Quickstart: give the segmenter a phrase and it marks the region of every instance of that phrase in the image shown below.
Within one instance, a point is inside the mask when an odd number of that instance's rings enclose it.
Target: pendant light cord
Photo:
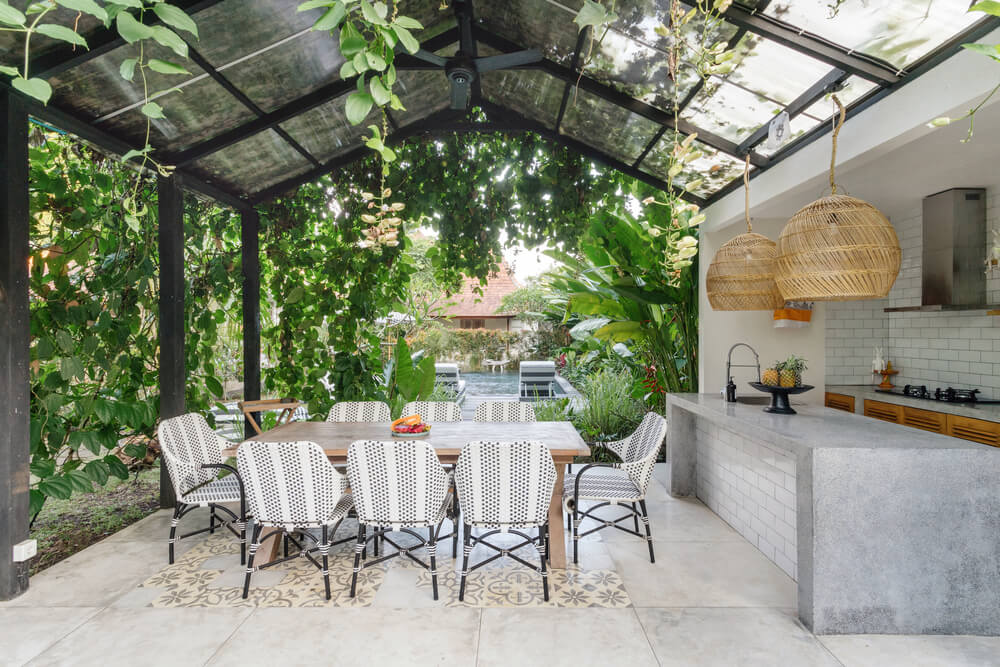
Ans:
[[[745,189],[745,216],[748,232],[752,232],[750,213],[749,175],[750,167],[750,156],[748,152],[745,159],[745,166],[743,178]]]
[[[846,115],[846,111],[844,106],[836,95],[832,95],[832,99],[836,105],[839,111],[834,118],[834,126],[832,138],[832,150],[829,179],[832,194],[836,196],[837,190],[837,186],[835,180],[835,169],[837,150],[837,142],[839,133],[844,123]]]

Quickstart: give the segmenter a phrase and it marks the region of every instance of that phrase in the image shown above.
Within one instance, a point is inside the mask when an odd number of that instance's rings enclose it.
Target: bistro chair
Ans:
[[[513,423],[536,422],[533,406],[529,403],[514,401],[492,401],[482,403],[475,408],[474,421],[478,422]]]
[[[436,545],[442,524],[452,506],[453,496],[450,490],[450,481],[434,450],[427,442],[415,441],[386,442],[382,441],[356,441],[348,448],[348,467],[350,483],[359,524],[350,597],[355,597],[358,574],[364,569],[402,554],[431,572],[433,599],[438,600]],[[395,548],[395,552],[362,562],[368,541],[378,538]],[[404,533],[418,539],[418,545],[404,547],[388,535],[392,532]],[[426,547],[429,558],[429,565],[413,555],[413,551]],[[414,529],[428,528],[427,540]]]
[[[502,557],[506,556],[538,572],[542,578],[544,601],[549,599],[546,553],[548,540],[548,514],[556,476],[555,466],[549,448],[543,443],[535,441],[510,442],[471,442],[463,448],[455,468],[455,482],[462,505],[464,544],[459,600],[463,601],[468,573]],[[472,549],[479,543],[498,552],[470,568],[469,560]],[[516,535],[524,540],[514,546],[497,546],[486,540],[499,533]],[[541,564],[536,566],[513,553],[529,545],[536,549]],[[486,529],[486,533],[479,536],[472,535],[472,527]],[[526,531],[537,529],[537,538],[533,538]]]
[[[339,402],[332,406],[327,417],[326,422],[367,422],[371,423],[382,422],[391,422],[390,409],[386,403],[375,401],[363,401],[359,402]]]
[[[403,415],[419,414],[423,421],[432,423],[437,422],[462,422],[462,414],[461,407],[458,403],[449,401],[416,401],[407,403],[403,409]]]
[[[328,564],[332,538],[337,528],[352,508],[352,497],[346,492],[347,478],[336,471],[319,444],[307,441],[270,443],[247,441],[240,445],[237,454],[238,466],[246,481],[248,502],[255,520],[242,597],[247,599],[252,574],[257,570],[303,556],[320,570],[324,580],[326,599],[331,599]],[[291,540],[300,550],[293,556],[287,556],[287,542],[285,557],[255,568],[253,562],[262,543],[261,534],[264,527],[277,528],[263,540],[284,538]],[[321,532],[318,540],[308,530],[318,528]],[[316,545],[306,549],[307,540],[311,540]],[[320,555],[322,564],[313,555],[317,551]],[[334,544],[352,541],[350,537]]]
[[[584,465],[577,474],[567,474],[564,481],[564,501],[567,512],[572,513],[573,549],[573,562],[578,563],[578,544],[580,538],[608,527],[613,527],[647,540],[651,563],[655,563],[652,540],[645,498],[658,454],[666,435],[667,423],[662,416],[649,411],[635,431],[625,439],[601,444],[620,458],[619,463],[593,463]],[[595,510],[608,505],[620,506],[628,512],[612,521],[592,515]],[[582,518],[592,518],[600,524],[596,527],[581,534],[579,529]],[[634,531],[618,524],[629,517],[633,517]],[[582,500],[598,502],[584,511],[579,505]],[[638,531],[640,519],[645,527],[645,537]]]
[[[175,541],[206,532],[214,533],[217,527],[224,527],[240,539],[241,564],[246,563],[246,529],[247,515],[244,485],[238,470],[223,462],[222,451],[234,444],[213,431],[203,416],[195,412],[162,420],[158,428],[158,438],[163,458],[175,492],[176,501],[168,539],[168,563],[174,564]],[[177,528],[181,519],[196,507],[209,507],[209,526],[176,537]],[[238,515],[221,503],[239,503]],[[218,512],[225,514],[230,519],[218,522]],[[222,478],[217,477],[223,469],[232,473]]]

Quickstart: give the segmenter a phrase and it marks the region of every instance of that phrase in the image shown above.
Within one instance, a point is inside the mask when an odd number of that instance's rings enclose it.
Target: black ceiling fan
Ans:
[[[516,68],[543,60],[541,52],[533,49],[482,57],[477,57],[477,47],[472,32],[473,21],[471,3],[459,0],[453,0],[453,7],[460,30],[459,51],[453,57],[444,57],[421,49],[414,54],[415,57],[439,68],[443,69],[451,85],[451,109],[464,110],[469,106],[471,86],[480,74],[491,71]]]

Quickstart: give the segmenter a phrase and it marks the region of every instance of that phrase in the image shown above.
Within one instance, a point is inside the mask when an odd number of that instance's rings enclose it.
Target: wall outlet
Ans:
[[[37,541],[34,539],[30,539],[21,542],[13,546],[13,562],[23,562],[28,560],[37,554]]]

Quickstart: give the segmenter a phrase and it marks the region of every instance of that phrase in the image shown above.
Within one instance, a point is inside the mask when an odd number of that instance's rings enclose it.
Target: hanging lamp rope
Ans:
[[[835,180],[835,170],[837,151],[837,142],[839,133],[845,121],[846,115],[846,111],[844,106],[836,95],[832,95],[832,99],[838,108],[838,113],[834,118],[834,127],[832,137],[832,150],[830,168],[829,181],[831,189],[831,194],[837,195],[837,186]]]
[[[749,182],[750,160],[750,154],[748,153],[745,158],[745,166],[743,178],[745,190],[745,218],[748,232],[752,232],[752,228],[750,214],[750,197]]]

